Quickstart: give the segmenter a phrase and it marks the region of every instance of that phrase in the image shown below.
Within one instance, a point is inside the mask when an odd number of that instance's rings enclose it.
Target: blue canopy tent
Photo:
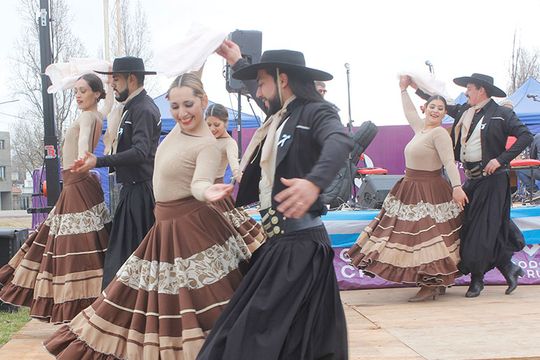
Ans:
[[[540,132],[540,82],[533,78],[530,78],[512,94],[508,97],[514,105],[514,111],[523,123],[528,126],[531,131],[536,134]],[[538,101],[533,100],[535,95]],[[531,95],[534,97],[527,97],[527,95]]]
[[[167,94],[163,94],[153,99],[158,107],[161,115],[162,127],[161,137],[160,141],[171,131],[175,124],[175,121],[170,112],[169,104],[165,96]],[[104,192],[106,204],[109,204],[109,185],[108,168],[99,168],[95,170],[99,173],[101,184]],[[260,117],[248,114],[242,112],[241,115],[242,128],[256,128],[260,127]],[[232,131],[237,128],[238,112],[232,109],[227,108],[229,113],[228,132]],[[103,156],[104,144],[101,136],[94,152],[97,156]],[[228,167],[224,179],[226,183],[230,178],[230,170]],[[107,127],[107,123],[105,120],[103,127],[103,134]],[[209,105],[214,103],[209,101]]]

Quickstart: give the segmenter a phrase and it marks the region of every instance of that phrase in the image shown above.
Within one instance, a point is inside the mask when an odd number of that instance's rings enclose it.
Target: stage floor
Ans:
[[[466,287],[455,287],[448,290],[447,294],[435,301],[428,301],[421,303],[408,303],[407,299],[416,292],[415,288],[342,291],[341,296],[345,309],[348,324],[350,360],[379,360],[444,359],[452,360],[467,359],[540,359],[540,349],[538,345],[540,337],[540,310],[538,310],[538,300],[540,296],[540,286],[521,286],[510,296],[504,295],[505,286],[487,286],[480,297],[472,299],[464,298]],[[34,360],[51,359],[40,343],[55,330],[55,326],[32,320],[4,346],[0,350],[0,360],[23,359]]]

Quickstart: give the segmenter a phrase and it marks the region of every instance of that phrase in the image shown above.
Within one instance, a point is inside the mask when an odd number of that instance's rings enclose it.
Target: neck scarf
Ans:
[[[454,133],[454,146],[456,146],[458,141],[458,137],[461,129],[461,143],[466,145],[466,139],[473,119],[475,114],[487,104],[492,98],[489,98],[471,107],[463,113],[458,123],[455,128]]]
[[[129,95],[127,99],[123,102],[117,104],[112,111],[108,114],[107,123],[107,129],[103,137],[103,141],[105,146],[104,155],[107,155],[116,153],[118,142],[118,132],[121,125],[125,105],[144,90],[142,86]]]
[[[251,159],[255,155],[254,153],[264,139],[266,138],[263,146],[260,163],[261,169],[261,175],[265,174],[272,180],[275,170],[275,158],[276,152],[272,150],[276,148],[275,141],[275,135],[278,128],[287,112],[287,107],[296,97],[293,95],[286,101],[278,112],[270,116],[258,130],[255,133],[252,138],[241,161],[240,167],[243,171]]]

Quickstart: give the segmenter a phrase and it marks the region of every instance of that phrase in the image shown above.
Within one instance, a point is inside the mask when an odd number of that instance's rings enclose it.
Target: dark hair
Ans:
[[[316,89],[315,84],[313,80],[307,79],[300,74],[286,69],[280,69],[280,73],[287,73],[289,86],[294,95],[299,99],[304,100],[311,102],[326,102],[320,93]],[[277,74],[275,68],[266,70],[273,78],[277,85]]]
[[[193,73],[185,73],[185,74],[177,76],[170,86],[166,94],[166,98],[169,99],[170,92],[173,88],[186,86],[192,89],[193,93],[196,97],[203,98],[206,94],[201,80],[197,74]]]
[[[137,79],[137,83],[139,86],[143,86],[144,85],[145,75],[144,73],[130,73]]]
[[[226,107],[220,104],[215,103],[213,104],[212,104],[206,109],[205,118],[206,119],[211,116],[215,117],[221,120],[222,122],[227,123],[229,118],[229,116],[228,111]]]
[[[475,87],[478,90],[480,90],[480,88],[484,88],[487,98],[492,97],[493,94],[492,93],[489,89],[485,87],[481,84],[475,82],[471,82]]]
[[[443,102],[444,106],[444,109],[446,112],[447,108],[447,102],[445,98],[443,96],[439,95],[434,95],[430,97],[429,97],[427,101],[426,102],[426,106],[428,106],[432,101],[436,100],[440,100]]]
[[[145,74],[141,73],[137,73],[133,72],[135,73],[119,73],[118,75],[122,76],[127,81],[129,77],[129,75],[133,75],[136,78],[138,87],[139,86],[143,86],[144,84]]]
[[[98,101],[101,99],[105,99],[106,95],[106,94],[102,80],[95,74],[91,73],[87,73],[79,77],[78,80],[82,79],[85,80],[93,92],[99,92],[100,96],[98,97]]]

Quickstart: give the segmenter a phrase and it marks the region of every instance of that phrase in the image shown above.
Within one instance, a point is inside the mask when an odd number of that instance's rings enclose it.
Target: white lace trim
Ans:
[[[242,224],[246,223],[250,219],[243,209],[234,208],[234,209],[227,211],[222,213],[224,216],[235,228],[239,228]]]
[[[101,230],[105,226],[103,225],[112,221],[106,204],[103,202],[87,210],[79,213],[55,214],[56,207],[52,209],[52,210],[44,224],[50,227],[49,234],[58,236],[88,233]]]
[[[388,195],[383,203],[383,207],[389,217],[396,217],[400,220],[411,221],[418,221],[429,216],[437,223],[443,223],[458,217],[461,211],[457,203],[452,200],[451,201],[435,205],[421,201],[416,204],[404,205],[399,199],[392,195]]]
[[[117,280],[134,289],[141,289],[147,291],[154,291],[165,294],[179,294],[181,288],[198,289],[216,283],[238,267],[240,261],[248,259],[251,255],[247,247],[241,238],[232,236],[222,245],[217,244],[186,259],[180,258],[175,258],[173,263],[145,260],[133,255],[127,260],[117,273]]]

